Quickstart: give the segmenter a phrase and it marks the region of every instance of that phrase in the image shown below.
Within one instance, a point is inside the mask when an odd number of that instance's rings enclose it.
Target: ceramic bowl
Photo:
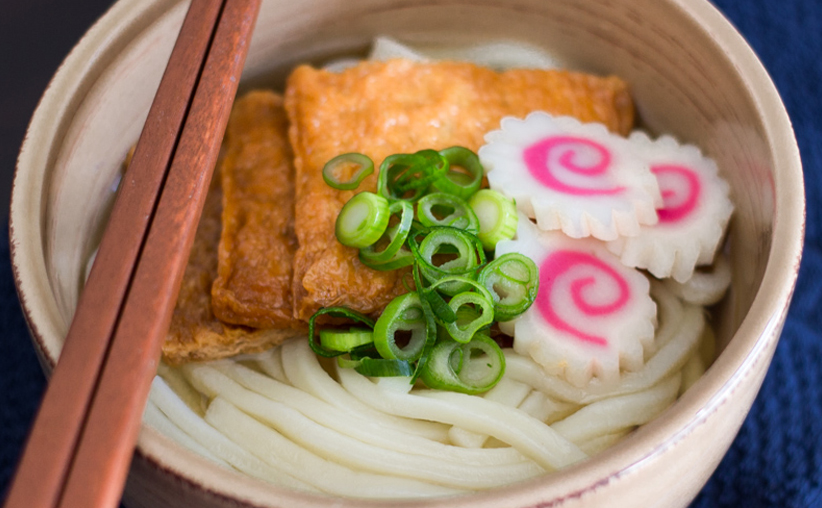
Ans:
[[[803,234],[804,204],[800,159],[788,117],[771,80],[746,42],[712,5],[702,0],[353,0],[264,0],[244,73],[243,86],[262,83],[279,86],[287,70],[296,63],[363,53],[374,36],[386,34],[412,41],[457,43],[491,39],[514,39],[545,47],[570,68],[623,77],[630,83],[642,123],[652,131],[669,133],[698,145],[715,158],[731,185],[736,209],[728,239],[734,281],[729,294],[716,311],[720,355],[714,365],[672,408],[609,451],[558,473],[475,495],[423,502],[397,501],[396,506],[524,507],[529,506],[685,506],[707,480],[730,445],[754,399],[768,367],[785,318],[799,266]],[[34,342],[47,371],[55,364],[76,302],[86,262],[108,210],[113,182],[127,151],[137,139],[188,4],[181,0],[122,1],[118,3],[90,29],[59,69],[35,113],[19,158],[11,211],[12,258],[18,289]],[[189,452],[149,427],[142,428],[124,499],[128,507],[288,507],[386,505],[316,496],[282,489],[226,470]]]

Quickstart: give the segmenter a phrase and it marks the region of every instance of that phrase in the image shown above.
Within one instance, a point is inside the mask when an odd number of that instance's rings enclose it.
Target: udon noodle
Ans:
[[[608,448],[664,411],[703,374],[714,358],[714,337],[702,307],[717,302],[728,287],[730,274],[722,252],[711,270],[700,270],[687,282],[651,280],[651,296],[657,307],[657,326],[652,345],[646,349],[643,368],[621,373],[616,384],[593,379],[584,388],[549,374],[530,357],[505,348],[506,372],[495,388],[480,396],[433,390],[409,383],[407,378],[370,378],[317,357],[302,336],[262,353],[172,368],[162,364],[153,385],[143,421],[186,448],[226,468],[285,487],[330,495],[369,498],[403,498],[453,495],[506,485],[566,467]],[[377,40],[372,58],[383,59],[395,56],[417,59],[449,56],[500,68],[504,62],[526,67],[551,67],[556,60],[533,48],[503,43],[444,52],[441,48],[426,55],[386,39]],[[347,59],[330,63],[330,69],[342,69],[352,64]]]
[[[660,283],[653,284],[653,295],[660,307],[660,325],[654,351],[641,371],[625,374],[617,385],[606,387],[595,383],[584,390],[545,374],[531,358],[506,350],[507,368],[503,381],[482,397],[412,387],[405,378],[372,380],[353,371],[322,365],[304,340],[296,339],[264,353],[200,364],[191,363],[178,370],[163,367],[153,386],[145,421],[190,450],[239,471],[280,485],[344,496],[369,497],[435,496],[483,489],[519,481],[572,464],[611,446],[635,428],[655,418],[701,375],[714,342],[702,308],[682,301]]]

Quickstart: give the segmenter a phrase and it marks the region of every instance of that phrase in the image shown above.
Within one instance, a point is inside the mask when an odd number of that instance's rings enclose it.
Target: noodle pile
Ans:
[[[501,382],[482,397],[413,387],[405,377],[373,380],[348,369],[336,369],[336,364],[322,365],[303,339],[295,339],[268,352],[173,369],[164,365],[154,383],[144,420],[183,446],[226,467],[286,487],[341,496],[379,498],[443,496],[480,490],[520,481],[573,464],[616,443],[637,426],[652,420],[698,379],[712,359],[714,339],[701,307],[676,296],[664,283],[652,282],[652,294],[659,308],[659,325],[651,353],[640,371],[623,374],[618,384],[606,386],[594,380],[584,390],[556,377],[546,376],[539,365],[529,358],[506,349],[507,370]]]

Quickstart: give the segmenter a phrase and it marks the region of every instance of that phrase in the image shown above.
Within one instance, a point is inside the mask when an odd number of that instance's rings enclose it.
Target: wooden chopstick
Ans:
[[[185,19],[116,202],[58,362],[42,402],[5,504],[6,508],[100,508],[118,505],[140,426],[141,417],[156,368],[220,146],[261,0],[193,0]]]

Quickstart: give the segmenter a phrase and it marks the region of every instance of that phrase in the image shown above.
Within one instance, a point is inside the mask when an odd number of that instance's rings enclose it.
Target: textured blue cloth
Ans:
[[[822,3],[818,0],[716,0],[716,4],[743,34],[757,53],[777,86],[793,123],[803,161],[807,201],[807,223],[805,248],[798,284],[784,331],[762,389],[730,450],[692,506],[697,507],[805,508],[822,507],[822,329],[819,309],[822,287],[819,282],[822,271],[822,247],[820,205],[822,197],[822,94],[818,91],[822,78]]]
[[[818,92],[822,79],[822,2],[818,0],[716,0],[717,5],[747,38],[771,74],[785,102],[794,125],[803,159],[808,200],[806,248],[798,285],[785,329],[761,392],[732,447],[693,505],[698,508],[725,507],[797,508],[822,507],[822,326],[817,313],[822,285],[817,283],[822,272],[822,245],[819,201],[822,189],[822,93]],[[38,400],[44,387],[44,379],[30,343],[13,285],[6,234],[0,241],[0,328],[4,332],[0,344],[0,494],[5,492]]]

